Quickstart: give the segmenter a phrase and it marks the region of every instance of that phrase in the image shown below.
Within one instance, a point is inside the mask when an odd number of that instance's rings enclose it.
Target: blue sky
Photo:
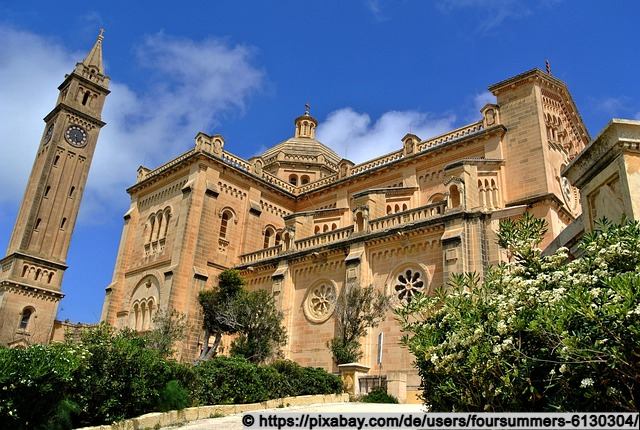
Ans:
[[[247,159],[292,136],[294,118],[302,114],[306,101],[312,106],[311,114],[320,121],[317,138],[355,163],[401,148],[400,140],[408,131],[426,138],[480,119],[479,108],[494,100],[485,87],[550,61],[553,75],[566,82],[592,137],[613,117],[640,119],[640,58],[638,54],[640,1],[607,2],[556,0],[326,0],[321,2],[299,1],[153,1],[64,2],[0,0],[0,135],[2,139],[0,178],[0,253],[5,250],[44,125],[42,119],[55,105],[58,85],[94,44],[100,28],[105,28],[103,51],[107,74],[112,80],[102,119],[108,122],[101,133],[67,261],[59,318],[91,323],[99,320],[105,288],[110,282],[125,213],[130,201],[125,189],[134,183],[138,165],[153,168],[191,148],[198,131],[223,134],[228,151]]]

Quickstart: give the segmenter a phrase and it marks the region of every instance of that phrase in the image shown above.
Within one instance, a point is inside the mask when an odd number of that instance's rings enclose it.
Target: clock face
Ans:
[[[48,143],[50,140],[52,136],[54,129],[54,125],[52,124],[48,129],[45,136],[44,143]]]
[[[75,125],[70,125],[67,129],[65,133],[65,137],[68,143],[75,147],[84,147],[87,143],[87,134],[85,130],[79,126]]]

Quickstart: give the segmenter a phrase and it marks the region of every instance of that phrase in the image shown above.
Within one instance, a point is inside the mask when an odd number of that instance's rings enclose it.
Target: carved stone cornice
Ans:
[[[617,119],[612,119],[607,125],[562,172],[572,184],[580,189],[623,152],[637,152],[640,148],[640,121]]]

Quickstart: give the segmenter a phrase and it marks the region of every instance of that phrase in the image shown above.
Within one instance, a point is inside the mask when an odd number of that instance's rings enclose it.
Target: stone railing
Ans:
[[[167,170],[176,165],[193,154],[195,153],[195,149],[191,149],[182,155],[170,161],[147,173],[140,178],[139,182]]]
[[[418,151],[423,151],[429,148],[440,145],[477,132],[483,130],[483,123],[481,119],[480,121],[461,127],[457,129],[433,138],[427,140],[422,142],[418,146]]]
[[[353,234],[354,228],[352,225],[344,228],[334,230],[299,240],[295,242],[296,250],[306,249],[330,243],[332,243],[349,238]]]
[[[278,187],[286,190],[293,194],[298,194],[297,187],[296,187],[281,179],[263,170],[261,177],[264,180],[269,183]]]
[[[399,150],[389,154],[387,154],[362,164],[352,167],[351,171],[351,175],[355,175],[362,172],[390,163],[403,157],[403,150]]]
[[[411,210],[386,216],[378,219],[370,220],[369,225],[371,232],[387,229],[398,225],[411,223],[439,216],[445,213],[446,203],[445,201],[441,201],[424,206]]]
[[[280,254],[282,250],[282,244],[280,244],[275,246],[267,248],[247,254],[242,255],[240,256],[241,264],[248,264],[270,258],[274,257]]]
[[[312,190],[331,183],[335,182],[338,178],[337,173],[332,175],[328,176],[313,182],[303,185],[299,187],[299,192],[301,193]]]
[[[226,151],[223,151],[221,158],[224,162],[245,171],[250,172],[251,168],[250,164],[246,161]]]

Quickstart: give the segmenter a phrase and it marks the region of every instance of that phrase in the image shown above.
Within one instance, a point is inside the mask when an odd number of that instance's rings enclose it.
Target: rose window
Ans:
[[[424,289],[424,282],[421,278],[421,273],[417,271],[413,271],[409,269],[404,273],[400,274],[397,279],[399,280],[394,287],[399,300],[405,300],[410,303],[412,297],[419,293],[423,293]]]
[[[325,284],[321,284],[313,288],[309,293],[308,293],[304,308],[305,313],[308,318],[316,322],[322,322],[329,318],[334,309],[336,296],[335,289],[332,285]]]

